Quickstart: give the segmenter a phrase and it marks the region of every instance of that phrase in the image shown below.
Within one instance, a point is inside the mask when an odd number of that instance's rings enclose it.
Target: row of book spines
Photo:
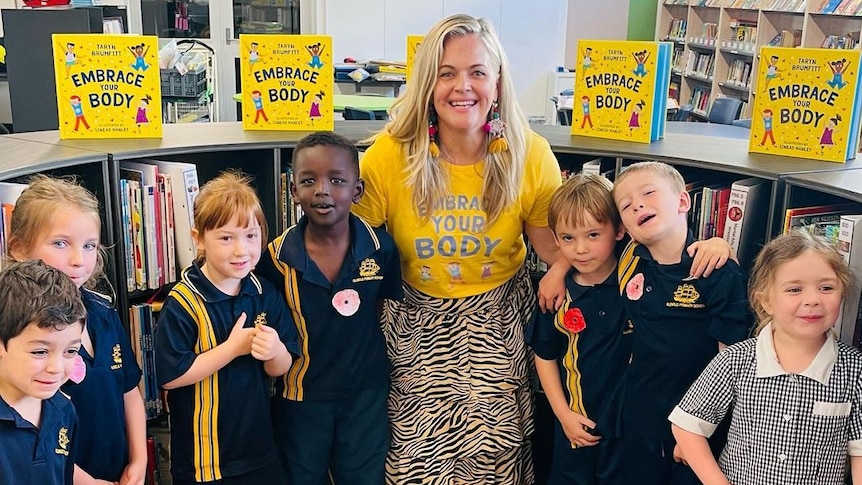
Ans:
[[[138,364],[142,371],[142,376],[138,386],[144,399],[147,420],[161,416],[165,409],[163,391],[159,388],[156,377],[155,366],[154,337],[157,326],[156,315],[158,310],[153,304],[134,304],[129,307],[130,337],[134,354]]]
[[[727,77],[727,82],[739,86],[746,87],[750,87],[751,83],[751,72],[752,62],[740,59],[736,59],[730,64]]]
[[[748,23],[741,23],[744,21],[739,21],[735,19],[731,19],[731,23],[732,39],[736,41],[748,43],[755,43],[758,31],[756,23],[752,24]]]
[[[765,44],[766,46],[789,47],[795,47],[801,45],[802,30],[788,30],[784,29],[777,33],[770,41]]]
[[[694,112],[698,112],[700,114],[705,115],[709,106],[711,90],[706,86],[695,86],[692,91],[692,94],[689,103],[692,107]]]
[[[706,53],[693,51],[689,51],[685,69],[685,74],[692,74],[706,78],[710,78],[714,75],[715,57],[714,53]]]
[[[826,36],[821,45],[822,48],[837,49],[854,49],[859,42],[858,33],[855,37],[850,34],[844,36],[832,35]]]
[[[700,7],[728,8],[746,10],[754,10],[758,9],[772,11],[803,13],[809,0],[695,0],[690,2],[689,0],[666,0],[663,5],[688,5]],[[822,5],[813,11],[816,13],[832,13],[850,15],[850,13],[845,13],[839,12],[841,3],[830,11],[822,11]],[[843,0],[847,2],[854,2],[857,0]],[[835,0],[824,0],[827,2]]]
[[[862,1],[858,0],[824,0],[816,11],[817,13],[839,15],[853,16],[862,14]]]
[[[689,192],[692,205],[692,209],[689,214],[689,227],[698,239],[708,239],[714,237],[724,237],[731,186],[717,188],[705,187],[692,188]]]
[[[176,237],[172,205],[173,195],[172,180],[169,174],[158,174],[158,186],[142,184],[139,180],[120,179],[120,192],[121,214],[124,220],[124,229],[123,238],[128,291],[155,289],[177,280],[176,256],[175,245]]]
[[[289,168],[288,171],[281,173],[280,178],[281,183],[279,193],[279,199],[282,211],[282,227],[289,228],[297,223],[304,213],[301,207],[293,198],[289,188],[289,184],[291,179],[292,173]]]
[[[169,432],[163,433],[151,434],[147,436],[147,467],[145,477],[144,485],[164,485],[172,483],[170,472],[170,437]]]
[[[670,39],[683,39],[686,37],[687,29],[687,19],[675,18],[671,22],[667,37]]]

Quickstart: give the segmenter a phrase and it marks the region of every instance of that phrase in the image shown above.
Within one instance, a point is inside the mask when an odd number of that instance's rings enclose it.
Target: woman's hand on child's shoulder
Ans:
[[[550,267],[547,272],[540,280],[538,290],[538,300],[540,308],[543,312],[555,312],[562,306],[565,301],[566,288],[565,287],[565,278],[570,266],[561,259]]]

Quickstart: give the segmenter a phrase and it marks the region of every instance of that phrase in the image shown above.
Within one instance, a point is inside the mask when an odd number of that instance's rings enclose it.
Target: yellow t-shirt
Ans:
[[[491,227],[486,226],[487,218],[481,207],[483,161],[470,166],[446,165],[449,177],[449,195],[435,202],[428,222],[423,222],[420,211],[413,206],[412,188],[406,185],[406,160],[400,144],[388,135],[380,136],[360,160],[360,171],[366,185],[365,195],[352,210],[373,226],[386,225],[400,252],[403,278],[409,285],[428,295],[441,298],[459,298],[483,293],[506,282],[519,270],[525,259],[526,250],[523,234],[524,224],[540,227],[547,227],[547,212],[551,196],[561,183],[559,166],[546,140],[534,133],[528,139],[525,170],[518,199],[506,209]]]

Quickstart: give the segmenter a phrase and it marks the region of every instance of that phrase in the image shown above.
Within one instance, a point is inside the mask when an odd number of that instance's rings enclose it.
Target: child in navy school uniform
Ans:
[[[156,333],[156,372],[160,385],[168,391],[171,433],[171,472],[174,484],[215,483],[222,485],[253,485],[285,482],[275,445],[270,406],[270,377],[284,374],[292,363],[291,353],[297,353],[295,328],[282,298],[269,282],[257,278],[251,271],[259,261],[266,235],[266,224],[260,202],[247,177],[228,171],[206,183],[195,201],[193,235],[198,251],[198,260],[182,271],[181,278],[166,298]]]
[[[537,313],[533,328],[528,331],[528,343],[535,353],[536,369],[544,391],[555,416],[553,455],[548,485],[595,485],[609,458],[607,442],[614,438],[610,435],[602,437],[598,424],[607,425],[609,420],[607,402],[629,361],[632,327],[622,306],[617,288],[617,268],[616,245],[624,236],[624,230],[611,194],[613,184],[604,177],[597,175],[576,175],[565,182],[552,197],[548,211],[549,224],[562,257],[572,265],[566,279],[566,301],[556,313]]]
[[[98,201],[92,193],[70,179],[35,176],[16,202],[11,218],[9,248],[10,255],[17,260],[40,259],[68,275],[79,289],[88,315],[84,327],[80,354],[84,371],[81,379],[68,381],[62,388],[75,405],[80,422],[74,482],[79,485],[117,483],[138,485],[143,483],[147,466],[145,408],[138,386],[142,374],[131,348],[129,336],[123,327],[116,310],[105,296],[88,289],[103,277],[103,250],[100,246],[101,227]]]
[[[633,240],[620,257],[618,275],[623,304],[634,325],[631,360],[621,382],[620,415],[621,436],[615,445],[614,455],[622,458],[613,470],[609,483],[653,485],[699,483],[690,469],[674,460],[679,457],[667,418],[673,407],[710,360],[723,346],[740,341],[748,335],[750,321],[745,292],[745,278],[736,262],[730,261],[707,278],[692,278],[689,272],[691,261],[685,248],[695,240],[686,225],[690,202],[683,178],[675,168],[659,162],[642,162],[631,165],[618,176],[613,189],[613,196],[624,226]]]
[[[66,379],[80,377],[82,365],[77,355],[81,345],[82,327],[86,313],[77,288],[65,274],[38,261],[13,262],[0,273],[0,451],[0,484],[54,484],[73,485],[75,450],[79,436],[78,420],[73,406],[67,397],[57,391]]]
[[[267,253],[258,270],[281,287],[294,316],[300,338],[301,353],[290,372],[277,381],[277,394],[274,404],[280,449],[291,485],[327,483],[328,470],[336,483],[379,485],[384,482],[384,467],[389,444],[389,423],[387,413],[390,368],[380,321],[381,300],[402,298],[400,260],[393,240],[384,230],[374,228],[350,213],[351,205],[361,198],[364,188],[359,172],[357,149],[347,139],[330,132],[319,132],[304,137],[293,150],[291,192],[304,211],[302,219],[269,244]]]

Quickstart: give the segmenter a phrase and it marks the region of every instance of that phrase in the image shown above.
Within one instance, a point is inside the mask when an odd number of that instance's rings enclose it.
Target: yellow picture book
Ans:
[[[60,137],[64,139],[87,138],[158,138],[162,136],[162,110],[157,36],[89,34],[53,34],[52,38]]]
[[[572,118],[572,135],[579,135],[648,143],[662,138],[665,126],[671,55],[671,45],[667,43],[639,41],[620,41],[578,40],[578,50],[579,64],[576,70]]]
[[[296,130],[305,131],[332,130],[334,126],[333,99],[334,70],[332,62],[332,37],[319,35],[292,35],[242,34],[239,39],[240,45],[240,66],[242,86],[242,124],[244,130]]]
[[[860,130],[860,51],[839,49],[763,47],[761,51],[753,107],[749,151],[754,152],[822,160],[842,163],[849,159],[855,158]]]
[[[406,49],[407,54],[406,59],[406,73],[405,80],[409,81],[413,63],[418,49],[424,39],[424,35],[408,35]]]

